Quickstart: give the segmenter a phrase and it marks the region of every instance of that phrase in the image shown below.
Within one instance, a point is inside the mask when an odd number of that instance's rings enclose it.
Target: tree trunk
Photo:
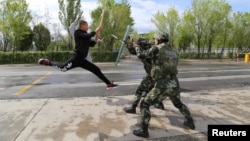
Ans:
[[[70,51],[72,48],[71,37],[69,35],[68,41],[68,45]]]
[[[204,59],[204,54],[205,46],[203,46],[202,49],[202,59]]]
[[[200,54],[201,44],[200,38],[198,38],[198,51],[197,58],[200,58]]]
[[[4,40],[4,45],[3,46],[4,52],[7,52],[8,42],[7,40]]]
[[[207,54],[208,52],[207,56],[210,60],[211,55],[212,41],[210,38],[208,45],[208,47]]]
[[[8,45],[8,41],[5,35],[3,33],[4,44],[3,42],[4,45],[3,46],[4,52],[7,52]]]

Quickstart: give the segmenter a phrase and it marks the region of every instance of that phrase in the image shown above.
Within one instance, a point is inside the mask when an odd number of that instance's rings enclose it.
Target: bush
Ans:
[[[190,53],[183,53],[179,54],[179,58],[182,59],[197,59],[198,53],[192,52]]]
[[[0,64],[12,63],[11,62],[13,61],[13,57],[12,53],[10,53],[0,52]]]
[[[235,58],[236,55],[233,53],[229,52],[228,51],[227,56],[231,59]]]
[[[118,52],[91,52],[91,55],[93,62],[115,62],[116,58],[118,54]]]
[[[18,52],[14,53],[10,52],[0,52],[0,64],[35,64],[41,58],[47,58],[54,61],[59,62],[64,62],[68,60],[69,58],[73,53],[72,51],[58,51],[56,52],[53,51],[49,52]],[[116,59],[118,53],[114,52],[100,52],[100,54],[97,52],[92,52],[91,55],[93,62],[114,62]]]

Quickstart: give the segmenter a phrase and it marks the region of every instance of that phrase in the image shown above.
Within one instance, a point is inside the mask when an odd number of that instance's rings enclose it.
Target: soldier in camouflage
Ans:
[[[185,119],[183,125],[188,128],[195,129],[195,125],[194,124],[193,119],[186,105],[181,102],[180,97],[179,82],[176,76],[178,72],[177,67],[178,63],[178,59],[177,52],[175,51],[167,45],[168,40],[168,34],[162,34],[155,37],[155,43],[157,45],[153,47],[147,52],[143,55],[140,56],[140,58],[150,57],[152,60],[152,66],[151,75],[155,83],[154,87],[146,96],[141,102],[140,106],[141,116],[141,128],[133,131],[134,135],[146,138],[149,136],[148,129],[149,123],[151,116],[149,108],[152,104],[153,105],[158,102],[163,100],[168,97],[172,102],[175,107],[179,109],[180,112],[184,115]]]
[[[142,97],[144,97],[154,86],[154,82],[150,74],[152,66],[151,63],[151,58],[143,58],[145,59],[141,59],[141,61],[143,64],[144,68],[146,72],[146,75],[142,80],[136,91],[134,98],[134,100],[131,106],[132,107],[125,107],[123,110],[127,113],[135,114],[136,112],[136,108]],[[138,55],[142,52],[140,51],[145,51],[146,48],[142,49],[137,48],[136,50],[132,47],[134,46],[133,42],[130,41],[130,37],[128,37],[127,40],[126,44],[129,51],[132,55]],[[164,110],[164,106],[162,102],[160,102],[154,107]],[[142,41],[142,38],[140,38],[137,42],[138,45],[141,39]]]

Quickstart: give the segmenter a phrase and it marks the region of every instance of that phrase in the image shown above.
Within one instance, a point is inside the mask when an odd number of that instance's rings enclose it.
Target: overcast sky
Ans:
[[[180,14],[187,9],[191,8],[191,1],[193,0],[128,0],[131,5],[132,14],[132,18],[133,18],[135,23],[134,28],[140,33],[148,32],[156,29],[154,25],[151,21],[152,16],[158,11],[166,12],[169,8],[174,7],[178,10]],[[55,23],[61,23],[58,19],[58,10],[59,12],[58,0],[26,0],[32,13],[32,15],[36,15],[42,17],[45,15],[45,11],[49,11],[50,23],[50,24]],[[225,0],[232,6],[232,10],[235,12],[239,11],[244,12],[250,12],[250,1],[248,0]],[[98,5],[97,0],[80,0],[82,1],[81,5],[84,12],[84,17],[87,21],[91,23],[90,12],[95,9]],[[117,0],[115,1],[119,1],[121,0]],[[41,18],[43,21],[45,20]]]

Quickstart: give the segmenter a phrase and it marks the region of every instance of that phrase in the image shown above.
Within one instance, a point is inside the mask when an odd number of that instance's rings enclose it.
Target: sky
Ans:
[[[140,33],[146,33],[156,29],[155,25],[150,21],[153,16],[157,11],[166,12],[168,9],[173,7],[178,10],[180,17],[184,11],[191,8],[191,1],[193,0],[128,0],[128,1],[131,5],[131,11],[132,11],[131,15],[134,20],[135,25],[134,26],[135,29]],[[58,0],[26,0],[29,5],[29,10],[31,11],[32,15],[38,17],[37,21],[41,20],[41,21],[45,22],[45,16],[44,16],[47,10],[48,19],[49,19],[48,25],[52,26],[52,24],[55,24],[60,25],[60,22],[58,18],[59,7],[58,4]],[[250,12],[250,1],[248,0],[225,0],[231,5],[233,13],[234,12]],[[91,25],[91,19],[90,15],[91,11],[97,8],[98,4],[97,0],[81,0],[81,6],[84,13],[83,13],[85,20],[87,20]],[[121,0],[115,0],[118,2]]]

